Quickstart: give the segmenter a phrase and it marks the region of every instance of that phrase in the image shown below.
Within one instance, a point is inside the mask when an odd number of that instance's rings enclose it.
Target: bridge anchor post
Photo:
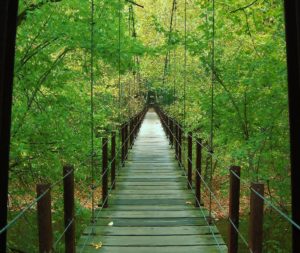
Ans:
[[[123,168],[125,164],[125,130],[124,123],[121,127],[121,162]]]
[[[74,167],[70,165],[67,165],[63,167],[63,174],[64,178],[63,182],[64,188],[64,220],[66,232],[65,235],[65,253],[75,253],[75,219],[74,202],[75,204],[74,197]]]
[[[190,188],[192,188],[192,132],[189,132],[188,135],[188,157],[187,161],[188,165],[188,183],[187,187]]]
[[[134,141],[133,137],[134,137],[133,131],[134,127],[133,118],[131,118],[130,121],[129,125],[130,125],[129,135],[130,137],[129,136],[130,140],[130,146],[129,144],[131,150],[133,146],[133,141]]]
[[[179,165],[184,167],[183,163],[182,162],[182,132],[183,132],[181,127],[178,123],[178,159]]]
[[[178,143],[179,145],[178,140],[178,125],[176,121],[175,123],[175,159],[178,160]]]
[[[115,180],[116,170],[116,133],[117,132],[113,131],[111,137],[111,160],[112,158],[111,167],[111,183],[112,189],[115,189],[116,184]]]
[[[260,183],[251,183],[251,189],[250,187],[251,192],[250,199],[250,213],[249,242],[249,246],[252,251],[253,252],[258,253],[262,253],[263,239],[263,213],[264,201],[262,198],[264,195],[264,184]]]
[[[125,152],[124,163],[127,158],[128,154],[129,140],[129,136],[128,131],[129,133],[128,129],[129,130],[128,124],[130,123],[126,122],[124,127],[125,135],[124,133],[125,143]]]
[[[231,166],[230,169],[230,182],[229,203],[229,227],[228,231],[229,237],[229,241],[228,252],[231,253],[237,253],[238,251],[238,233],[236,230],[239,226],[239,220],[240,188],[240,172],[241,168],[238,166]]]
[[[50,184],[39,184],[36,186],[37,198],[40,198],[37,204],[38,229],[39,243],[39,252],[42,253],[52,253],[53,251],[53,235],[52,222],[51,205],[51,201]]]
[[[195,194],[196,198],[195,203],[195,207],[200,207],[201,203],[201,174],[202,156],[202,145],[201,147],[202,140],[198,138],[196,140],[196,162],[195,181]]]
[[[174,134],[173,125],[173,119],[170,119],[170,144],[173,148],[174,139],[174,135],[173,137]]]
[[[102,202],[103,208],[107,208],[108,206],[108,140],[107,138],[103,138],[102,141]]]

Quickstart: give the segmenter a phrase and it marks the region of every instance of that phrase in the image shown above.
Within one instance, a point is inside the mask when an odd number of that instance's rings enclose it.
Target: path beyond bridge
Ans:
[[[113,253],[197,253],[227,252],[227,248],[220,234],[215,226],[209,226],[204,215],[208,214],[207,210],[194,207],[195,200],[192,192],[187,187],[186,178],[174,157],[174,153],[170,146],[159,119],[156,113],[150,109],[147,113],[138,136],[126,162],[126,166],[122,168],[117,181],[116,189],[109,198],[109,207],[100,213],[96,223],[86,228],[77,245],[77,252],[94,253],[94,252]]]

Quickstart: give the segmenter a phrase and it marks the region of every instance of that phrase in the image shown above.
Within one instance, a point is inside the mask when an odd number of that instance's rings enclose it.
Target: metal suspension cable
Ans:
[[[12,219],[5,227],[1,228],[0,233],[1,234],[6,231],[15,224],[18,219],[25,215],[25,213],[39,201],[54,187],[64,180],[66,177],[70,175],[73,170],[70,170],[69,172],[60,179],[55,182],[48,187],[40,196],[36,198]]]
[[[129,14],[128,17],[128,27],[129,37],[133,36],[132,35],[131,30],[132,14],[133,16],[132,4],[130,4],[128,14]],[[131,117],[131,82],[129,79],[129,100],[128,104],[129,110],[129,117]]]
[[[186,126],[186,94],[187,76],[187,0],[185,0],[184,3],[184,86],[183,103],[183,123],[184,129]]]
[[[169,46],[171,41],[173,29],[173,25],[174,15],[176,8],[176,0],[173,0],[172,5],[170,21],[169,30],[169,34],[167,44],[167,46]],[[168,49],[167,53],[166,53],[164,65],[163,76],[163,80],[162,78],[163,85],[165,84],[165,80],[168,73],[168,67],[170,55],[170,50]]]
[[[184,0],[184,64],[183,83],[183,124],[183,128],[184,130],[186,127],[186,94],[187,76],[187,0]],[[186,147],[184,144],[183,147],[183,156],[185,160],[186,149]],[[185,131],[183,130],[183,134],[185,137]]]
[[[290,218],[287,214],[282,211],[271,201],[265,197],[263,196],[251,187],[250,188],[251,192],[252,191],[263,200],[265,201],[268,206],[272,208],[278,213],[295,227],[299,230],[300,230],[300,225],[298,224]],[[214,153],[210,153],[210,151],[208,147],[204,145],[196,139],[195,138],[194,136],[188,135],[188,136],[192,137],[194,141],[200,145],[203,148],[207,150],[205,151],[217,161],[222,164],[222,160]],[[247,185],[250,183],[247,180],[243,179],[239,176],[233,171],[231,171],[232,174],[242,182]],[[175,140],[177,140],[174,136]],[[225,167],[227,166],[222,166]]]
[[[121,0],[119,0],[118,3],[119,4],[118,9],[118,80],[119,98],[119,115],[118,113],[119,119],[119,123],[121,123],[121,103],[122,97],[121,90]]]
[[[91,183],[93,188],[95,175],[94,166],[94,0],[91,0],[91,7],[90,5],[91,12],[91,16],[90,27],[91,31],[90,44],[90,92],[90,107],[91,135]],[[94,194],[92,194],[92,221],[94,221],[95,211],[94,212],[95,207]]]
[[[116,181],[116,177],[112,183],[108,192],[108,193],[106,197],[102,202],[103,203],[100,208],[97,212],[95,219],[98,219],[100,214],[104,208],[104,204],[108,199],[108,198],[112,191]],[[87,236],[87,237],[84,242],[83,245],[80,250],[80,253],[83,252],[83,251],[86,246],[88,242],[90,237],[92,234],[93,229],[91,229]],[[128,136],[123,145],[125,145],[126,141],[128,141],[130,137],[130,136],[135,130],[137,126],[138,125],[136,125]],[[117,175],[118,176],[120,172],[120,166],[118,166],[117,173],[118,171]],[[118,152],[117,152],[115,157],[114,159],[116,158],[118,153],[119,153],[121,149],[121,147],[120,147]],[[107,168],[108,167],[109,168],[113,160],[108,164]],[[95,224],[92,224],[92,228],[94,228]],[[106,172],[105,171],[102,175],[103,178],[103,176]]]
[[[272,208],[280,215],[296,228],[299,230],[300,230],[300,225],[298,224],[290,218],[287,214],[282,211],[275,205],[270,200],[263,196],[261,194],[251,187],[250,186],[250,190],[256,194],[259,197],[269,206]],[[250,183],[243,179],[233,171],[231,171],[232,174],[241,181],[246,184],[248,184]]]
[[[129,103],[128,101],[129,107],[129,117],[131,117],[132,113],[132,108],[131,102],[132,94],[134,90],[136,83],[136,56],[134,56],[132,71],[133,77],[133,87],[131,87],[131,82],[129,82]],[[129,7],[129,37],[132,37],[135,41],[137,36],[135,26],[134,10],[132,4]]]
[[[174,59],[174,68],[173,66],[174,72],[173,89],[173,100],[175,106],[176,98],[176,73],[177,75],[176,70],[176,66],[177,62],[176,57],[176,47],[174,47],[174,53],[173,51],[174,57],[173,55]],[[175,0],[174,20],[174,29],[176,32],[177,20],[177,3]]]
[[[213,7],[212,8],[212,39],[211,66],[211,116],[210,135],[210,143],[211,151],[213,151],[213,147],[214,129],[214,91],[215,73],[215,0],[212,0]]]
[[[72,219],[65,228],[63,232],[59,235],[58,239],[55,241],[53,245],[54,249],[56,248],[63,237],[68,230],[69,228],[75,220],[73,219]],[[77,217],[82,211],[84,206],[85,206],[89,199],[94,193],[97,188],[101,186],[101,184],[97,185],[93,185],[92,189],[90,193],[87,198],[87,200],[77,212],[76,211],[75,217]],[[101,173],[100,181],[101,183],[102,179],[107,172],[108,172],[111,165],[116,159],[119,153],[120,153],[120,148],[115,155],[115,156],[109,163],[105,171]],[[129,140],[130,135],[129,135],[125,141],[125,142]],[[135,128],[134,128],[130,134],[132,134],[134,132]],[[121,149],[125,144],[125,143],[120,147]],[[108,141],[106,141],[104,145],[108,143]],[[70,171],[66,176],[71,173]],[[115,181],[114,181],[112,185],[115,184]],[[93,221],[95,221],[94,219]]]
[[[115,184],[116,178],[113,183],[112,183],[107,195],[103,202],[103,203],[100,208],[97,212],[97,216],[96,214],[95,219],[98,219],[101,212],[104,208],[104,204],[108,199],[109,196],[113,189],[113,185]],[[83,251],[85,248],[86,247],[91,235],[93,234],[93,230],[95,225],[92,225],[92,228],[88,234],[86,239],[85,240],[83,245],[80,250],[80,253],[83,252]]]
[[[251,192],[252,191],[259,197],[266,202],[267,205],[272,208],[279,214],[295,227],[299,230],[300,230],[300,225],[298,224],[290,218],[287,214],[280,210],[277,206],[273,204],[273,202],[263,196],[251,187],[250,188]],[[192,136],[191,136],[194,140],[204,148],[206,149],[207,153],[213,157],[213,159],[214,159],[220,163],[222,162],[220,158],[214,153],[210,153],[208,147],[203,145],[203,143],[199,142]],[[247,180],[243,179],[239,176],[233,171],[231,171],[232,174],[242,182],[247,185],[250,183]],[[175,136],[174,138],[176,139]]]
[[[116,153],[114,157],[108,164],[106,169],[101,175],[100,181],[101,183],[102,179],[107,172],[108,172],[110,167],[112,164],[117,158],[120,153],[121,149],[125,146],[126,142],[128,141],[130,137],[134,132],[137,126],[137,124],[132,130],[129,135],[125,140],[123,145],[119,148],[118,152]],[[54,249],[56,248],[63,237],[69,228],[75,220],[73,219],[72,219],[65,228],[63,232],[59,235],[58,239],[54,242]],[[92,189],[87,198],[87,201],[85,201],[81,208],[78,209],[75,215],[76,218],[81,212],[82,212],[83,208],[87,203],[91,195],[92,195],[96,188],[101,186],[101,184],[100,184],[97,186],[92,187]],[[106,202],[107,199],[112,190],[113,187],[116,181],[116,178],[112,184],[111,185],[111,189],[110,187],[109,193],[104,202]],[[69,175],[72,172],[69,172],[65,177]],[[98,211],[99,212],[101,212],[103,208],[103,207]],[[99,213],[98,213],[96,219],[98,218]],[[104,143],[106,144],[108,141]]]
[[[211,229],[211,225],[212,219],[211,221],[210,216],[208,220],[206,217],[201,206],[201,205],[195,195],[195,194],[192,189],[194,189],[193,188],[190,182],[187,180],[189,187],[189,188],[192,192],[200,208],[200,210],[206,222],[209,227],[211,234],[212,232],[213,237],[217,244],[218,248],[220,252],[223,252],[221,248],[221,246],[217,239],[215,234],[213,230]],[[187,179],[188,177],[183,164],[180,162],[179,158],[176,153],[175,155],[176,157],[179,162],[180,167],[183,171],[186,178]],[[174,139],[178,144],[181,148],[181,146],[178,140],[175,135],[174,135],[172,131],[171,134],[172,134]],[[168,129],[170,129],[169,127],[163,119],[162,120],[166,125]]]
[[[115,155],[115,157],[108,163],[107,167],[104,172],[101,173],[100,182],[102,181],[102,179],[107,172],[108,172],[111,165],[117,158],[120,153],[122,148],[126,145],[126,142],[128,142],[130,138],[131,135],[133,134],[137,127],[137,124],[132,130],[124,141],[124,143],[119,148],[119,149]],[[99,185],[95,185],[95,188],[99,187],[100,185],[101,187],[101,183]],[[106,141],[105,144],[107,143]]]
[[[121,104],[122,100],[121,95],[122,97],[121,90],[121,0],[119,0],[118,3],[118,91],[119,89],[118,94],[119,98],[118,99],[118,118],[119,124],[120,126],[122,121],[121,114]],[[121,133],[119,133],[119,146],[121,146]]]
[[[226,214],[226,210],[224,206],[220,203],[220,201],[214,193],[210,187],[204,179],[203,176],[198,172],[200,171],[196,171],[197,175],[198,175],[205,186],[208,190],[211,195],[214,199],[217,204],[217,205],[223,214]],[[238,228],[230,218],[227,219],[234,228],[242,240],[245,245],[249,250],[252,253],[252,250],[250,248],[246,238],[244,237]]]
[[[213,144],[214,138],[214,95],[215,69],[215,0],[212,0],[212,46],[211,51],[212,49],[211,56],[211,113],[210,134],[210,150],[211,154],[213,154],[214,142]],[[210,187],[212,190],[213,170],[213,160],[211,155],[210,157]],[[209,214],[211,218],[212,210],[212,196],[210,191],[209,200]]]
[[[134,86],[135,88],[137,83],[139,85],[139,56],[135,56],[134,59],[134,65],[135,69],[134,74]],[[133,8],[132,9],[132,25],[133,33],[132,35],[136,41],[137,35],[135,22],[135,18]]]
[[[49,191],[60,183],[73,172],[75,172],[79,169],[74,170],[70,170],[68,173],[58,180],[50,185],[39,197],[34,199],[33,201],[20,211],[20,213],[15,216],[7,225],[0,230],[0,234],[7,230],[14,225],[17,221],[19,219],[24,216],[25,216],[26,212],[44,197]],[[90,195],[89,197],[91,197]]]
[[[53,247],[55,250],[56,248],[65,234],[68,230],[71,225],[75,222],[74,217],[68,224],[65,228],[63,232],[59,235],[58,239],[54,242]]]
[[[220,252],[224,252],[223,251],[221,248],[221,246],[218,240],[217,239],[215,234],[212,228],[211,227],[211,221],[210,217],[208,220],[204,212],[202,206],[201,208],[201,204],[196,197],[194,192],[191,190],[193,189],[191,183],[187,180],[189,186],[189,188],[192,192],[197,203],[200,209],[201,213],[204,218],[206,222],[209,227],[210,231],[213,236],[213,237],[217,244],[218,248]],[[182,163],[180,161],[180,166],[183,169],[184,173],[184,177],[185,175],[186,179],[188,179],[188,177],[186,173],[185,169]]]

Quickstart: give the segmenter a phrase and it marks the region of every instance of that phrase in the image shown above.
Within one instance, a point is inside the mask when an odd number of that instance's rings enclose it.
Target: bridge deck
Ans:
[[[186,180],[174,157],[173,151],[169,145],[157,115],[153,112],[149,111],[146,115],[138,137],[126,163],[118,178],[117,188],[110,197],[109,208],[102,211],[94,227],[87,227],[77,245],[78,252],[131,253],[139,252],[144,253],[175,253],[180,252],[199,253],[226,252],[226,247],[216,227],[207,225],[203,212],[206,216],[207,211],[202,212],[193,206],[194,202],[194,196],[187,188]],[[81,249],[85,241],[87,241],[85,249]],[[93,234],[86,240],[93,228]],[[211,230],[215,232],[215,237],[211,234]]]

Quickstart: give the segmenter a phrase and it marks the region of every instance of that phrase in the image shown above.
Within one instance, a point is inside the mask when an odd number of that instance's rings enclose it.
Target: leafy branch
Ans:
[[[230,12],[231,13],[235,13],[239,11],[243,11],[248,8],[252,6],[258,2],[258,0],[256,0],[251,3],[247,5],[236,9]]]
[[[40,77],[37,83],[35,88],[27,102],[27,109],[23,116],[22,116],[20,120],[20,124],[13,133],[12,136],[14,137],[18,132],[21,128],[25,122],[25,119],[30,111],[36,96],[40,89],[42,84],[46,81],[48,77],[56,66],[61,62],[69,51],[72,49],[66,48],[63,52],[59,54],[52,64]]]
[[[28,13],[40,8],[46,4],[49,3],[57,2],[61,2],[63,0],[46,0],[38,3],[29,5],[29,6],[19,13],[18,17],[17,18],[17,26],[19,26],[26,20]]]

